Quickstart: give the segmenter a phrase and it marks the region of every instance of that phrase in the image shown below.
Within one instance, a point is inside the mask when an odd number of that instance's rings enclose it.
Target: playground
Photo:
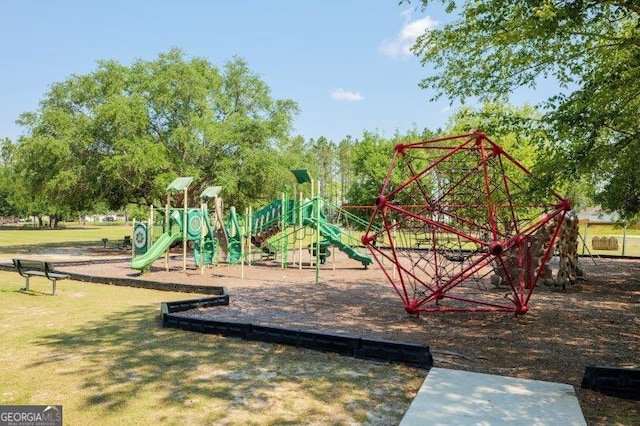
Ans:
[[[134,223],[132,259],[59,265],[59,272],[83,275],[88,281],[107,282],[109,278],[135,286],[144,285],[143,281],[188,285],[196,292],[207,286],[224,287],[231,300],[229,306],[199,307],[178,313],[182,316],[342,334],[428,345],[438,368],[568,384],[574,387],[588,424],[607,423],[611,417],[624,424],[638,415],[638,402],[612,398],[579,387],[587,364],[637,368],[640,265],[634,260],[578,257],[578,220],[568,200],[555,193],[539,195],[528,190],[529,172],[480,132],[412,145],[396,145],[394,159],[404,157],[391,165],[369,224],[358,222],[317,194],[308,198],[284,196],[253,212],[223,214],[218,187],[208,188],[200,195],[201,207],[188,206],[187,194],[192,178],[177,178],[167,190],[184,195],[173,204],[170,195],[164,210],[161,236],[153,237],[154,209],[147,224]],[[310,181],[308,177],[297,176],[299,185]]]
[[[316,283],[319,278],[319,265],[324,264],[331,255],[330,246],[358,262],[365,268],[374,262],[365,249],[361,247],[357,233],[348,223],[364,226],[363,220],[331,203],[320,195],[314,193],[313,181],[306,170],[292,170],[298,185],[308,183],[311,188],[311,197],[290,198],[283,194],[281,199],[276,199],[256,211],[248,209],[243,216],[237,213],[235,207],[231,206],[226,214],[223,210],[223,200],[219,196],[221,186],[209,186],[200,193],[200,208],[189,207],[188,192],[194,177],[181,177],[174,180],[167,188],[167,203],[163,210],[151,208],[148,222],[134,222],[133,239],[133,257],[130,268],[142,271],[149,270],[152,264],[160,258],[164,258],[164,269],[169,270],[169,249],[181,243],[183,268],[185,272],[189,258],[200,268],[203,274],[207,265],[248,263],[279,257],[282,267],[292,262],[301,269],[306,257],[308,263],[316,263]],[[162,233],[158,238],[154,237],[155,216],[158,212],[163,218]],[[171,202],[176,192],[183,199],[175,205]],[[330,220],[349,227],[344,229]],[[210,215],[209,204],[214,205]]]
[[[580,259],[585,271],[585,279],[566,289],[541,285],[527,315],[462,313],[432,314],[417,318],[406,313],[400,300],[376,269],[363,269],[359,263],[340,253],[333,264],[323,264],[321,271],[322,282],[316,285],[312,269],[281,268],[277,261],[268,261],[245,268],[243,279],[240,265],[209,268],[203,276],[194,264],[183,273],[181,260],[176,255],[167,272],[161,260],[155,263],[151,273],[144,275],[133,273],[128,262],[70,266],[62,268],[66,272],[90,273],[95,276],[158,280],[196,285],[226,286],[231,305],[193,311],[189,315],[266,324],[428,344],[434,357],[434,365],[443,368],[565,383],[573,385],[588,424],[608,424],[602,416],[618,416],[622,425],[638,415],[640,404],[636,401],[610,397],[580,387],[586,364],[593,364],[637,367],[639,346],[638,321],[640,314],[640,265],[635,259]]]

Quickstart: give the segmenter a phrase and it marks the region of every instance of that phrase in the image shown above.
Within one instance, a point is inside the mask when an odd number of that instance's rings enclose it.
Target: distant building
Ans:
[[[122,213],[111,213],[107,214],[85,215],[80,220],[84,222],[95,223],[125,222],[127,222],[127,218],[126,214]]]
[[[578,217],[581,223],[587,222],[614,223],[619,222],[620,218],[616,212],[607,213],[599,206],[595,206],[581,209],[577,214]]]

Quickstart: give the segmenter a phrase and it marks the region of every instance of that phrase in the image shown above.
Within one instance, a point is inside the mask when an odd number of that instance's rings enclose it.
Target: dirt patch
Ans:
[[[550,287],[538,287],[532,297],[529,314],[517,317],[512,314],[478,313],[446,313],[422,314],[419,319],[406,313],[399,298],[378,268],[363,269],[359,263],[338,256],[320,269],[317,284],[315,268],[309,266],[281,268],[279,262],[267,262],[252,266],[219,266],[199,271],[188,261],[184,272],[182,260],[171,261],[167,272],[162,261],[155,262],[149,273],[141,275],[126,263],[99,264],[60,268],[66,270],[100,276],[112,276],[201,285],[225,286],[230,296],[230,306],[194,311],[189,314],[218,319],[230,319],[263,324],[344,333],[367,337],[429,344],[436,366],[492,374],[567,383],[574,386],[587,422],[591,425],[637,422],[640,415],[640,402],[606,396],[580,387],[586,364],[640,368],[640,260],[583,259],[582,264],[587,276],[579,284],[563,290]]]

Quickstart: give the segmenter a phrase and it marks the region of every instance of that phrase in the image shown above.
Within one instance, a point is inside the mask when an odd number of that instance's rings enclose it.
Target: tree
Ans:
[[[353,149],[351,153],[351,159],[353,166],[353,175],[351,184],[346,194],[346,203],[352,206],[359,206],[360,208],[352,212],[365,221],[369,221],[372,211],[363,207],[373,207],[376,198],[380,193],[382,185],[385,180],[394,152],[394,147],[399,143],[409,143],[433,137],[433,133],[426,129],[421,132],[414,128],[403,134],[397,132],[392,138],[386,138],[376,132],[364,131],[362,138],[353,142]],[[392,175],[392,185],[402,180],[401,176]]]
[[[315,170],[316,178],[319,182],[319,192],[331,201],[337,201],[335,196],[336,192],[336,146],[334,142],[322,136],[315,140],[311,139],[309,143],[311,151],[314,157],[315,165],[312,170]]]
[[[529,132],[515,131],[513,123],[531,122],[540,120],[540,114],[533,106],[515,107],[502,102],[486,102],[478,107],[464,106],[455,111],[448,120],[445,131],[445,135],[465,134],[477,129],[483,132],[491,139],[503,147],[505,151],[530,170],[535,165],[538,159],[537,150],[533,140],[543,137],[534,135]]]
[[[294,101],[271,98],[269,87],[240,58],[233,58],[220,69],[201,58],[186,59],[182,50],[173,49],[151,61],[138,60],[128,67],[113,61],[99,61],[97,70],[85,75],[75,75],[62,82],[54,83],[37,111],[23,114],[18,122],[28,130],[28,135],[18,141],[15,151],[15,165],[25,178],[27,190],[46,204],[51,211],[69,212],[86,211],[100,201],[112,209],[119,209],[131,203],[145,205],[160,202],[167,185],[177,176],[195,176],[191,197],[195,199],[205,184],[222,185],[224,195],[241,209],[266,188],[275,188],[272,162],[279,142],[287,138],[298,110]]]
[[[456,18],[439,29],[430,30],[418,39],[413,49],[424,65],[433,67],[435,72],[420,83],[422,87],[435,89],[437,95],[463,101],[474,97],[484,100],[506,97],[516,89],[522,87],[534,88],[539,84],[558,84],[563,91],[540,103],[544,114],[540,122],[520,123],[521,126],[540,126],[549,134],[539,143],[545,151],[545,161],[538,169],[550,185],[554,181],[586,177],[598,189],[597,198],[605,208],[619,211],[624,218],[640,213],[640,193],[630,189],[636,187],[637,177],[628,159],[640,151],[640,123],[637,118],[640,107],[640,94],[636,84],[640,77],[640,7],[635,1],[621,0],[590,1],[506,0],[463,1],[445,0],[421,0],[424,9],[433,3],[442,3]]]
[[[315,167],[316,161],[313,154],[310,149],[310,145],[303,136],[298,136],[284,140],[280,144],[277,148],[277,159],[279,166],[274,177],[280,184],[284,183],[284,187],[277,187],[291,196],[297,197],[297,192],[302,192],[305,197],[310,196],[312,191],[311,185],[305,184],[297,186],[295,178],[291,171],[295,169],[306,169],[315,176]],[[317,189],[313,188],[314,193]]]
[[[339,200],[340,204],[345,204],[347,192],[353,183],[355,172],[353,169],[353,156],[352,151],[355,143],[351,136],[347,136],[339,142],[337,149],[337,168],[339,183]]]
[[[349,205],[362,207],[374,205],[375,198],[378,196],[388,168],[390,159],[393,152],[394,145],[393,141],[385,140],[380,134],[364,131],[362,138],[355,143],[352,154],[355,173],[353,184],[347,192],[347,202]],[[353,212],[362,219],[366,221],[370,218],[372,211],[365,209],[358,209]]]
[[[19,212],[15,205],[15,193],[16,189],[15,182],[15,175],[11,166],[12,146],[10,139],[7,138],[0,140],[0,216],[14,216],[19,214]]]

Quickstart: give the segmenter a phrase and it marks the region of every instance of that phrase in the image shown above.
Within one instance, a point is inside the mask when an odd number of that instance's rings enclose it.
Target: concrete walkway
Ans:
[[[573,387],[565,384],[514,378],[437,368],[432,368],[400,424],[402,426],[449,425],[480,425],[484,426],[505,425],[578,425],[582,426],[586,424]]]

